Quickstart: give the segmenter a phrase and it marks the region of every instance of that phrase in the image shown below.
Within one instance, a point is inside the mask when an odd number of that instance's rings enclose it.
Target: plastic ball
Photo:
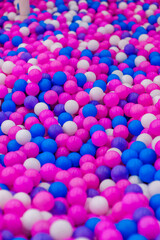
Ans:
[[[125,220],[122,220],[118,223],[116,225],[117,230],[121,233],[124,239],[127,239],[132,235],[136,233],[137,233],[137,227],[136,223],[132,220],[128,219],[123,219]]]
[[[16,140],[19,144],[24,145],[28,142],[32,141],[31,140],[31,133],[27,130],[23,129],[19,131],[18,131],[16,135]]]
[[[53,195],[54,198],[61,197],[65,197],[67,194],[67,187],[61,182],[55,182],[51,184],[49,188],[49,192]]]
[[[65,239],[71,237],[73,232],[73,229],[71,225],[68,221],[64,220],[58,220],[53,223],[52,224],[50,227],[50,235],[54,238],[58,240],[59,239]]]
[[[64,106],[65,111],[71,114],[71,115],[76,114],[79,108],[79,106],[77,102],[73,100],[70,100],[66,102]]]
[[[158,236],[159,230],[159,226],[158,222],[154,217],[150,216],[144,216],[138,223],[138,233],[143,235],[144,236],[148,239],[152,239],[156,238],[157,234]]]
[[[89,208],[91,212],[97,215],[103,215],[107,214],[108,210],[108,203],[106,199],[104,197],[100,196],[96,196],[94,197],[93,197],[89,204]]]

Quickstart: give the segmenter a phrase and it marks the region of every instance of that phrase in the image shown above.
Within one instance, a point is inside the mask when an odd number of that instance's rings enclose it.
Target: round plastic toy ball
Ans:
[[[157,219],[151,216],[146,216],[142,218],[141,219],[138,223],[138,233],[143,235],[144,236],[148,239],[155,239],[159,233],[160,228]]]
[[[9,191],[5,190],[2,190],[1,188],[0,193],[0,206],[3,210],[5,204],[10,200],[12,199],[12,195]]]
[[[54,198],[62,197],[66,197],[67,193],[67,188],[64,183],[60,182],[55,182],[51,184],[49,188],[49,192],[53,195]]]
[[[100,239],[103,240],[122,240],[123,238],[120,232],[115,229],[111,228],[109,228],[105,230],[100,234]]]
[[[108,141],[108,138],[106,133],[102,131],[97,131],[93,133],[91,138],[94,145],[98,147],[104,146]]]
[[[91,98],[91,100],[101,101],[103,99],[104,95],[104,94],[103,90],[99,87],[94,87],[90,90],[89,95]]]
[[[152,181],[148,186],[148,188],[150,196],[152,196],[156,194],[160,194],[160,188],[159,190],[160,186],[160,181]]]
[[[88,43],[88,45],[87,45],[89,50],[93,51],[93,52],[97,50],[99,48],[99,44],[98,41],[94,40],[90,40]]]
[[[16,141],[21,145],[25,145],[26,143],[31,141],[31,133],[27,130],[23,129],[19,131],[18,131],[16,135]]]
[[[53,82],[55,85],[59,85],[60,86],[64,84],[66,82],[67,78],[66,74],[64,72],[58,71],[60,72],[56,72],[53,77]]]
[[[15,65],[15,64],[10,61],[7,61],[3,63],[2,67],[2,71],[6,74],[11,74],[12,72],[12,70]]]
[[[77,124],[75,122],[71,121],[68,121],[63,124],[63,129],[64,133],[68,134],[70,136],[74,135],[76,133],[77,129]]]
[[[54,205],[54,199],[51,193],[45,192],[41,191],[43,192],[39,192],[33,199],[33,204],[35,207],[36,208],[42,211],[42,210],[44,211],[48,211],[52,209]]]
[[[68,221],[64,220],[56,220],[50,227],[50,234],[53,238],[58,240],[62,239],[66,239],[71,237],[73,232],[73,229],[71,225]]]
[[[92,198],[89,204],[89,208],[92,213],[98,215],[106,215],[108,211],[109,208],[107,200],[104,197],[100,196],[96,196]]]
[[[64,106],[64,108],[66,112],[71,114],[72,115],[77,113],[79,109],[79,106],[77,102],[73,100],[70,100],[66,102]]]
[[[147,240],[147,238],[140,234],[134,234],[127,239],[129,240]]]
[[[124,219],[124,220],[119,221],[116,225],[117,230],[121,233],[124,239],[127,239],[132,235],[137,233],[137,227],[136,223],[132,220],[128,219]]]
[[[13,121],[9,120],[6,120],[2,122],[1,127],[1,131],[5,134],[7,135],[11,127],[15,126],[15,123]]]
[[[40,211],[36,209],[29,209],[23,214],[22,219],[23,226],[26,231],[30,231],[34,223],[38,222],[38,221],[43,219],[43,217]]]
[[[38,103],[37,103],[34,108],[34,111],[37,116],[39,116],[40,113],[44,110],[48,109],[48,105],[42,102]]]

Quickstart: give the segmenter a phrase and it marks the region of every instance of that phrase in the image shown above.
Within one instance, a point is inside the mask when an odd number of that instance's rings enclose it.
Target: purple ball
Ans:
[[[31,191],[30,196],[32,198],[34,198],[36,195],[37,194],[40,192],[42,192],[46,191],[46,189],[42,187],[37,187],[35,188]]]
[[[24,101],[24,105],[27,109],[32,110],[34,109],[34,106],[38,103],[38,99],[34,96],[27,96]]]
[[[90,239],[91,240],[94,238],[94,233],[88,228],[84,226],[79,226],[81,227],[76,228],[73,234],[73,238],[85,237]]]
[[[55,201],[54,207],[53,208],[50,212],[54,215],[66,215],[67,213],[67,209],[64,203],[60,201]]]
[[[65,104],[57,104],[54,108],[54,112],[56,116],[59,116],[61,113],[65,112],[64,105]]]
[[[111,172],[110,168],[106,166],[99,166],[96,170],[95,174],[96,174],[100,181],[102,181],[106,179],[110,178]]]
[[[118,104],[118,106],[120,106],[123,110],[124,106],[128,103],[126,102],[128,101],[124,100],[121,99]]]
[[[54,124],[50,126],[48,130],[48,133],[51,138],[55,139],[59,134],[63,133],[63,130],[61,126],[57,124]]]
[[[47,79],[51,80],[51,76],[47,73],[42,73],[42,79]]]
[[[136,184],[131,184],[127,186],[125,190],[125,194],[132,192],[137,193],[143,193],[143,192],[140,186]]]
[[[122,179],[128,179],[129,175],[128,171],[126,167],[121,165],[118,165],[114,167],[111,171],[111,177],[114,182],[117,182]]]
[[[151,210],[145,207],[141,207],[137,209],[134,211],[133,218],[133,220],[137,222],[143,217],[146,216],[154,216],[154,215],[151,211]]]
[[[133,92],[129,94],[127,98],[127,102],[138,103],[138,100],[139,94]]]
[[[55,29],[53,25],[51,24],[47,24],[46,26],[46,30],[49,31],[54,31]]]
[[[1,233],[2,239],[5,240],[11,240],[15,237],[14,236],[11,232],[7,230],[3,230]]]
[[[136,49],[135,49],[134,45],[130,44],[128,44],[124,47],[124,51],[127,55],[131,55],[136,53]]]
[[[23,52],[20,57],[21,59],[27,62],[28,62],[29,59],[33,57],[32,56],[31,54],[27,52]]]
[[[55,85],[50,89],[54,91],[59,95],[64,92],[63,89],[63,87],[61,86]]]
[[[99,192],[97,190],[90,188],[91,189],[87,189],[87,197],[93,198],[91,197],[99,196]]]
[[[49,234],[45,233],[37,233],[36,235],[31,238],[31,240],[53,240],[53,239]]]
[[[121,137],[116,137],[112,140],[111,145],[111,147],[115,148],[113,147],[117,148],[123,152],[123,151],[127,149],[128,145],[127,141],[123,138]]]
[[[7,120],[8,118],[6,114],[7,113],[1,112],[0,113],[0,125],[1,125],[3,121]]]

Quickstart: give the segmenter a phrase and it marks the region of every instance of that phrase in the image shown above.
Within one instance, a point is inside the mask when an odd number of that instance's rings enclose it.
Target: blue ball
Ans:
[[[93,83],[93,87],[99,87],[100,88],[105,92],[107,87],[106,83],[102,80],[97,80]]]
[[[81,57],[87,56],[88,57],[91,59],[92,59],[93,55],[91,51],[88,49],[84,49],[81,53]]]
[[[90,129],[90,135],[91,137],[93,133],[100,130],[100,131],[104,131],[105,133],[105,129],[102,125],[98,124],[93,125]]]
[[[9,42],[9,38],[7,34],[4,34],[0,35],[0,44],[5,44],[8,40]]]
[[[42,232],[38,233],[31,238],[31,240],[53,240],[53,239],[50,235],[46,233],[45,233]]]
[[[79,24],[75,22],[73,24],[72,22],[69,26],[69,30],[72,31],[76,31],[79,26]]]
[[[38,101],[41,102],[45,102],[44,97],[44,96],[46,92],[41,92],[38,96]]]
[[[12,93],[9,93],[5,95],[4,100],[4,101],[11,100],[12,100]],[[15,89],[13,88],[12,92],[14,92]]]
[[[61,126],[57,124],[54,124],[50,126],[48,130],[48,133],[51,138],[55,139],[59,134],[63,133],[63,130]]]
[[[4,160],[4,156],[6,155],[1,154],[0,157],[0,164],[5,167]]]
[[[2,111],[5,112],[15,112],[16,110],[16,104],[11,100],[7,100],[3,102],[1,106]]]
[[[140,121],[138,120],[134,120],[130,122],[128,126],[128,129],[131,134],[135,136],[138,136],[141,132],[143,129],[143,127]]]
[[[15,36],[12,38],[12,42],[13,46],[18,47],[23,41],[23,39],[19,36]]]
[[[121,151],[122,152],[127,149],[128,145],[127,141],[123,138],[121,137],[116,137],[112,140],[111,145],[111,147],[120,149]]]
[[[99,64],[102,63],[104,63],[108,65],[109,66],[111,66],[113,63],[113,61],[111,57],[102,57],[101,59],[100,57]]]
[[[88,117],[91,116],[95,117],[97,114],[97,108],[92,104],[88,104],[84,106],[82,110],[82,113],[84,117]]]
[[[159,170],[155,173],[154,177],[154,180],[156,180],[160,181],[160,170]]]
[[[29,113],[25,115],[24,118],[24,122],[30,117],[36,117],[38,120],[38,116],[34,113]]]
[[[136,141],[132,143],[130,147],[130,149],[134,150],[139,154],[142,150],[146,148],[146,145],[142,142],[140,141]]]
[[[82,73],[79,73],[75,75],[75,77],[77,80],[77,84],[79,87],[83,87],[83,86],[87,81],[87,80],[86,76]]]
[[[138,154],[135,150],[129,149],[128,149],[124,151],[123,152],[121,156],[121,159],[124,164],[126,165],[129,160],[133,158],[138,158]]]
[[[48,191],[52,194],[54,198],[63,197],[65,198],[67,194],[67,188],[65,184],[61,182],[57,182],[59,181],[55,182],[51,184]]]
[[[126,166],[130,175],[139,175],[139,171],[143,164],[138,158],[134,158],[130,159],[127,163]]]
[[[59,201],[55,201],[54,206],[51,210],[50,209],[51,214],[56,215],[66,215],[67,214],[67,210],[66,206],[63,202]]]
[[[127,239],[129,240],[147,240],[147,238],[140,234],[134,234]]]
[[[158,66],[160,66],[160,56],[156,56],[150,60],[151,65]]]
[[[114,117],[112,121],[112,127],[114,128],[119,125],[122,125],[127,126],[127,121],[125,117],[119,115],[119,116]]]
[[[157,19],[155,15],[152,15],[148,17],[148,22],[153,25],[154,24],[157,22]]]
[[[52,139],[45,139],[41,144],[41,150],[44,152],[50,152],[54,154],[57,150],[57,143]]]
[[[12,151],[16,151],[19,150],[19,149],[21,146],[15,139],[14,140],[10,140],[7,145],[8,152]]]
[[[53,83],[56,85],[60,85],[60,86],[64,84],[66,82],[67,78],[66,74],[64,72],[58,71],[60,72],[56,72],[53,77]]]
[[[100,58],[105,57],[111,57],[111,53],[107,50],[102,50],[99,54],[99,56]]]
[[[99,166],[96,170],[95,173],[99,179],[100,181],[100,182],[106,179],[109,179],[111,175],[111,171],[109,167],[105,166],[101,165],[103,166]]]
[[[45,140],[42,136],[38,136],[34,138],[32,138],[32,142],[36,143],[38,146],[41,153],[41,145],[44,140]]]
[[[79,167],[79,161],[81,157],[81,155],[80,154],[76,152],[73,152],[71,153],[67,156],[68,158],[71,162],[73,167]]]
[[[137,232],[137,226],[135,222],[135,221],[129,219],[125,219],[120,221],[118,221],[120,222],[116,224],[116,227],[118,231],[122,234],[124,240],[128,239],[128,238],[134,234],[138,233]]]
[[[0,184],[0,188],[4,190],[9,190],[9,189],[5,184],[1,183]]]
[[[149,205],[155,212],[160,206],[160,194],[156,194],[152,196],[149,201]]]
[[[87,143],[85,143],[85,145],[84,143],[80,149],[80,153],[82,156],[86,154],[91,154],[89,155],[95,156],[96,152],[96,149],[94,145]]]
[[[26,86],[27,86],[27,82],[26,81],[22,79],[18,79],[14,84],[14,88],[16,91],[20,91],[25,92]]]
[[[150,164],[146,164],[142,166],[139,171],[139,178],[140,178],[142,182],[149,183],[153,181],[154,181],[154,176],[156,172],[156,169]]]
[[[39,83],[38,82],[39,87],[42,92],[45,91],[46,91],[50,90],[52,85],[50,80],[48,79],[42,78],[44,79],[41,79]]]
[[[94,232],[96,225],[101,221],[100,218],[95,217],[91,217],[93,218],[88,219],[85,224],[85,226],[89,229]]]
[[[68,121],[73,121],[73,119],[72,115],[66,112],[61,113],[58,117],[58,121],[61,126],[63,126],[64,123]]]
[[[134,72],[132,68],[126,68],[122,71],[124,75],[128,75],[133,76]]]
[[[36,157],[39,162],[40,162],[41,166],[42,166],[47,163],[51,163],[54,164],[55,162],[55,156],[50,152],[44,152],[42,153],[41,153]]]
[[[33,138],[40,136],[42,136],[42,138],[45,134],[45,129],[43,125],[41,124],[35,124],[30,128],[30,132]]]
[[[142,150],[139,155],[140,160],[145,164],[154,164],[155,160],[156,162],[157,156],[154,150],[152,149],[146,148]]]
[[[56,166],[57,167],[63,170],[67,170],[72,167],[72,165],[71,161],[68,157],[62,156],[58,158],[57,159],[55,164]]]
[[[160,207],[158,208],[157,209],[155,214],[158,221],[160,221]]]

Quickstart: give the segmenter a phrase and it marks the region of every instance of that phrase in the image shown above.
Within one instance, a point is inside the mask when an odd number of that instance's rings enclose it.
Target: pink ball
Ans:
[[[36,69],[31,69],[33,70],[30,70],[28,74],[29,78],[31,81],[31,82],[36,83],[38,83],[42,78],[42,72],[40,70]]]
[[[92,126],[96,124],[98,124],[98,122],[96,118],[94,117],[86,117],[83,122],[83,127],[87,130],[89,131]]]
[[[50,182],[54,181],[54,179],[58,169],[57,168],[54,164],[51,163],[47,163],[45,164],[41,167],[40,172],[41,178],[45,181]]]
[[[69,191],[67,195],[67,200],[70,205],[80,205],[84,206],[85,203],[87,198],[87,194],[86,193],[82,188],[78,187],[75,187],[70,190]]]
[[[155,146],[155,151],[158,156],[160,156],[160,141],[158,141]]]
[[[101,118],[99,121],[100,126],[101,125],[106,129],[107,129],[112,127],[112,123],[110,119],[108,118]]]
[[[130,92],[130,89],[124,85],[119,85],[121,86],[117,86],[115,90],[115,94],[116,92],[120,100],[121,99],[126,99],[126,98]]]
[[[122,108],[118,106],[114,106],[110,108],[109,113],[110,118],[113,119],[115,117],[120,115],[121,116],[125,115],[124,114],[124,112]]]
[[[74,223],[75,226],[83,225],[86,222],[87,218],[87,212],[85,208],[83,206],[79,205],[74,205],[70,207],[68,212],[68,216],[71,218]]]
[[[39,93],[40,90],[38,85],[39,84],[35,83],[31,82],[33,83],[28,83],[25,90],[28,95],[35,96]]]
[[[131,184],[128,180],[124,179],[119,180],[116,184],[117,188],[120,190],[123,195],[124,193],[124,192],[127,186]]]
[[[112,168],[120,164],[121,162],[121,157],[119,153],[115,151],[111,150],[109,152],[108,150],[106,154],[105,155],[104,164],[109,167]]]
[[[69,151],[75,152],[79,151],[83,143],[81,139],[82,138],[80,138],[76,136],[70,136],[67,140],[67,141],[66,145]]]
[[[160,135],[160,119],[155,119],[157,120],[153,120],[150,125],[149,127],[149,131],[152,135],[156,136]]]
[[[15,112],[11,114],[9,118],[9,120],[11,120],[17,125],[21,125],[23,122],[23,115],[19,113]]]
[[[83,106],[89,103],[90,99],[90,97],[88,93],[83,91],[81,91],[77,93],[75,97],[75,99],[79,105],[79,106]]]
[[[78,89],[77,83],[71,80],[69,80],[65,82],[64,87],[64,91],[70,94],[73,94],[77,92],[77,87]]]
[[[52,105],[56,103],[58,99],[58,95],[55,91],[51,90],[47,91],[44,95],[44,99],[47,104],[51,104]]]
[[[17,199],[12,199],[8,201],[7,202],[4,207],[4,214],[11,214],[9,213],[14,214],[18,216],[21,217],[25,211],[26,210],[22,202]]]
[[[65,170],[62,170],[58,171],[55,177],[55,181],[59,181],[63,183],[68,187],[68,185],[71,179],[71,173],[69,171]]]
[[[38,209],[42,211],[49,211],[53,208],[54,204],[54,198],[51,193],[45,191],[43,192],[44,191],[37,193],[35,197],[33,199],[33,206]]]
[[[99,104],[100,105],[96,105],[97,111],[96,119],[97,118],[98,119],[105,118],[107,115],[108,114],[108,110],[106,106]]]
[[[16,134],[20,129],[21,131],[21,127],[17,126],[14,126],[9,129],[8,134],[9,138],[13,140],[14,139],[15,139]]]
[[[107,93],[104,97],[103,100],[106,106],[109,107],[109,108],[117,105],[119,101],[119,99],[118,95],[114,92],[109,92],[111,93]]]
[[[99,239],[102,240],[123,240],[123,238],[119,231],[115,229],[109,228],[105,230],[101,233],[101,234]]]
[[[151,98],[150,94],[146,93],[141,94],[138,98],[138,104],[140,104],[144,106],[149,106],[153,104],[152,97]]]
[[[142,218],[141,218],[139,222],[138,223],[138,233],[143,235],[144,236],[148,239],[155,239],[159,233],[160,229],[159,224],[156,218],[155,218],[151,216],[146,216]]]
[[[0,98],[2,98],[2,99],[7,95],[8,91],[7,87],[3,85],[0,85]]]
[[[61,146],[66,146],[67,142],[67,141],[69,137],[67,134],[63,133],[62,133],[58,135],[55,140],[59,148],[60,146],[63,147]]]
[[[8,151],[6,146],[4,145],[6,144],[0,143],[0,153],[5,155],[7,152]]]
[[[89,140],[90,136],[88,131],[82,128],[81,128],[77,130],[75,134],[75,136],[79,137],[82,141],[84,143],[85,143]]]
[[[96,175],[92,173],[87,173],[89,174],[85,174],[83,177],[83,178],[85,181],[87,185],[88,190],[90,188],[97,189],[99,185],[99,179]]]
[[[19,164],[20,163],[20,159],[17,153],[15,152],[9,152],[5,155],[4,159],[4,163],[6,167],[9,166],[13,166],[15,164]]]
[[[33,142],[29,142],[25,144],[24,147],[24,151],[28,158],[33,157],[33,158],[37,156],[39,153],[39,148],[37,144]]]
[[[95,158],[91,155],[88,154],[84,155],[81,157],[79,162],[80,166],[84,163],[86,162],[90,162],[94,163],[95,162]]]
[[[121,137],[125,139],[128,137],[129,133],[128,128],[126,126],[122,125],[118,125],[114,128],[113,133],[113,135],[116,137]]]
[[[141,207],[145,207],[145,205],[143,201],[141,201],[141,199],[138,194],[134,193],[128,193],[123,197],[122,202],[123,209],[124,209],[126,213],[133,213],[137,208]]]
[[[114,206],[115,203],[120,201],[121,199],[121,193],[119,189],[115,186],[110,186],[112,187],[109,187],[102,192],[102,196],[104,196],[107,200],[110,207]]]
[[[74,177],[76,178],[72,178],[69,183],[69,187],[68,185],[69,189],[71,189],[75,187],[80,187],[84,190],[86,190],[87,189],[86,184],[84,180],[85,179],[83,179],[79,177]]]
[[[47,118],[53,117],[52,118],[54,117],[54,113],[50,110],[48,109],[44,109],[46,110],[41,111],[39,115],[39,119],[43,124],[44,122]]]
[[[109,228],[111,228],[115,229],[115,227],[113,223],[108,219],[109,220],[103,220],[97,223],[97,224],[95,228],[95,234],[97,237],[98,239],[100,237],[101,233],[105,230]]]
[[[31,179],[29,177],[25,176],[21,176],[17,178],[16,179],[14,183],[14,191],[17,192],[21,192],[30,193],[33,188],[33,183]]]
[[[115,203],[113,207],[112,208],[111,218],[112,218],[114,222],[118,222],[122,219],[124,218],[125,214],[125,212],[122,206],[122,201],[118,201],[120,202]]]
[[[145,110],[144,106],[140,105],[142,104],[135,104],[131,107],[130,111],[131,117],[135,118],[133,119],[139,119],[143,114],[144,116]]]
[[[30,129],[34,124],[38,124],[39,122],[39,120],[35,117],[30,117],[28,118],[27,118],[24,125],[27,130],[31,130]]]
[[[24,176],[26,176],[32,180],[34,186],[37,186],[40,182],[41,178],[40,174],[37,170],[33,169],[27,169],[24,174]]]
[[[49,224],[47,220],[39,220],[39,221],[33,224],[31,231],[32,236],[36,235],[37,234],[43,232],[44,233],[48,233],[49,235]]]
[[[160,158],[159,158],[155,161],[154,166],[157,171],[160,170]]]
[[[107,134],[103,131],[97,131],[93,133],[91,139],[94,145],[98,147],[99,147],[103,146],[107,144],[108,140]]]
[[[2,183],[6,184],[6,185],[11,187],[12,186],[13,186],[15,179],[18,177],[16,169],[13,167],[5,167],[1,172],[1,179]]]
[[[3,229],[9,230],[11,232],[15,235],[21,234],[22,232],[22,223],[19,217],[20,216],[15,215],[17,214],[7,213],[9,214],[5,214],[3,218]]]
[[[85,162],[87,163],[83,163],[81,166],[81,171],[83,176],[84,175],[88,173],[95,173],[96,169],[96,168],[95,164],[94,164],[90,162]]]

